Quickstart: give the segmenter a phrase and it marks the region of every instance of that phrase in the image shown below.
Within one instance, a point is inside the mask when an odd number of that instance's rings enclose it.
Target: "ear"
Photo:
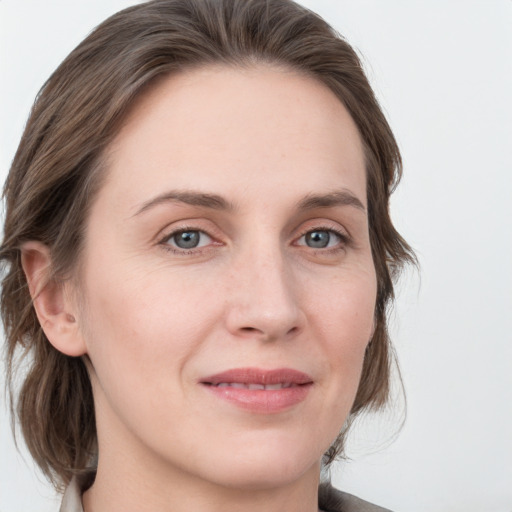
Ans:
[[[56,349],[69,356],[80,356],[86,353],[85,343],[77,322],[76,306],[72,300],[68,282],[61,282],[52,277],[52,264],[50,252],[47,246],[39,242],[31,241],[22,245],[21,252],[21,260],[28,284],[34,307],[40,324],[47,338]]]

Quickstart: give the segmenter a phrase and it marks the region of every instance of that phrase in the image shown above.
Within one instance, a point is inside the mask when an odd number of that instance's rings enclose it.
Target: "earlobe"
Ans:
[[[40,324],[50,343],[59,351],[70,356],[80,356],[86,354],[86,347],[77,322],[77,316],[74,303],[71,299],[67,283],[56,280],[52,275],[52,265],[50,252],[47,246],[39,242],[31,241],[22,245],[21,252],[21,260],[36,313]]]

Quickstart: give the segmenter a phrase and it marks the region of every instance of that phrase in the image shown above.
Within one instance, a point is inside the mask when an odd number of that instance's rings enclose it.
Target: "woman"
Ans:
[[[2,257],[8,264],[2,294],[2,312],[7,335],[9,372],[19,347],[33,356],[16,406],[25,440],[36,462],[57,487],[66,487],[62,511],[171,510],[361,511],[381,509],[319,483],[320,469],[341,455],[347,428],[360,411],[382,407],[388,398],[391,348],[386,329],[386,308],[393,295],[392,277],[414,256],[389,219],[388,199],[401,171],[398,148],[352,48],[319,17],[288,0],[158,0],[132,7],[107,20],[70,54],[44,86],[34,106],[5,186],[6,216]]]

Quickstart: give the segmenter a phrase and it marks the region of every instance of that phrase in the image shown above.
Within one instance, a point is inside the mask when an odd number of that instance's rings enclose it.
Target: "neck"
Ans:
[[[142,445],[135,436],[118,424],[106,426],[103,416],[97,420],[99,454],[98,467],[94,483],[83,495],[84,512],[191,512],[241,512],[262,512],[318,512],[318,490],[321,461],[315,461],[301,473],[297,473],[291,460],[286,460],[287,454],[283,452],[283,468],[265,467],[258,470],[251,465],[251,460],[235,461],[238,470],[227,475],[215,470],[215,461],[210,459],[209,454],[190,456],[190,463],[178,465],[162,457],[146,445]],[[205,467],[209,469],[201,474],[200,469]],[[288,471],[281,469],[287,467],[292,469]]]
[[[114,469],[100,463],[94,484],[83,495],[84,512],[150,512],[215,512],[262,512],[318,512],[318,493],[319,467],[312,467],[298,479],[290,483],[253,487],[230,487],[203,481],[190,475],[179,474],[168,470],[164,476],[161,472],[151,474],[140,467],[136,469],[127,467]]]

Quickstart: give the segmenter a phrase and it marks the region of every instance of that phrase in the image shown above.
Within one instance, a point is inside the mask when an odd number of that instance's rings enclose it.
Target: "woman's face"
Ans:
[[[339,100],[322,84],[293,72],[262,66],[246,69],[214,67],[197,70],[164,79],[138,100],[107,154],[107,178],[92,208],[86,233],[80,292],[85,307],[79,320],[84,346],[92,364],[92,379],[97,411],[100,464],[115,460],[127,470],[133,465],[220,484],[253,487],[290,482],[318,469],[321,455],[335,439],[351,408],[359,381],[365,349],[372,334],[376,289],[376,277],[369,244],[364,155],[356,126]]]

